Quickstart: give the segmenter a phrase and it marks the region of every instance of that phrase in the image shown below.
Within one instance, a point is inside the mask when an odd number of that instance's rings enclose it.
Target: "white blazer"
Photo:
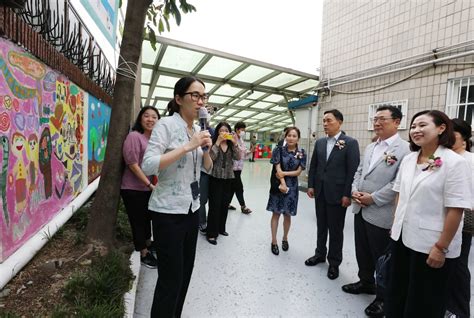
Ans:
[[[447,207],[471,209],[471,191],[469,179],[471,175],[470,167],[465,159],[453,151],[440,145],[433,156],[441,158],[442,164],[439,168],[423,171],[415,177],[419,152],[413,152],[404,157],[397,175],[393,190],[399,193],[399,199],[391,232],[391,238],[396,241],[402,236],[403,243],[407,247],[415,251],[427,254],[439,238],[443,230]],[[457,258],[460,254],[462,221],[448,249],[447,258]]]

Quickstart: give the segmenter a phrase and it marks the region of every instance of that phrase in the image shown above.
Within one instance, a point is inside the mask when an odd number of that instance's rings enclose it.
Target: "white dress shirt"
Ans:
[[[399,136],[400,135],[396,134],[384,140],[378,139],[378,140],[375,145],[372,154],[370,162],[369,169],[370,170],[373,166],[381,157],[387,150],[390,146]]]
[[[340,131],[339,133],[332,137],[327,136],[327,144],[326,155],[326,159],[327,161],[334,147],[342,132]]]

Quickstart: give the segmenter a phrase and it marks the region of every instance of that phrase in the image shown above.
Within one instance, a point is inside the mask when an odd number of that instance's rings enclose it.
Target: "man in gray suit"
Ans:
[[[339,266],[342,261],[343,233],[346,210],[351,203],[351,185],[360,160],[358,141],[346,135],[341,130],[343,119],[342,113],[336,109],[324,112],[323,124],[324,130],[327,136],[316,141],[309,170],[307,195],[311,198],[316,198],[317,238],[317,246],[314,255],[305,261],[306,266],[313,266],[326,261],[326,254],[329,264],[327,277],[335,280],[339,275]],[[326,246],[329,231],[329,251]]]
[[[394,209],[394,201],[396,194],[392,189],[398,169],[403,157],[410,152],[409,143],[401,139],[397,132],[402,116],[401,111],[396,107],[388,105],[379,107],[373,119],[374,130],[378,138],[376,142],[369,144],[364,153],[364,158],[357,170],[352,186],[352,197],[355,203],[353,210],[355,214],[354,223],[356,256],[359,269],[358,274],[360,281],[342,286],[343,291],[353,294],[377,294],[376,298],[364,311],[370,317],[380,317],[384,316],[383,307],[383,290],[376,290],[374,277],[375,265],[379,257],[385,252],[390,240],[389,231],[392,225]]]

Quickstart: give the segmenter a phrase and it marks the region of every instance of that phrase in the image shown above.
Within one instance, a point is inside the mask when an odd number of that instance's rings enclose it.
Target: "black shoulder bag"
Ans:
[[[276,176],[276,172],[277,172],[275,163],[273,164],[270,181],[270,185],[271,185],[270,189],[270,193],[272,194],[276,194],[280,193],[279,187],[280,185],[280,181]],[[283,171],[282,160],[282,149],[280,146],[280,166]]]

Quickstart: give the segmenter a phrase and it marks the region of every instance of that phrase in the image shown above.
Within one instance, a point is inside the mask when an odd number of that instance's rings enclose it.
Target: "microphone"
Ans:
[[[205,107],[201,107],[199,110],[199,122],[201,130],[202,131],[207,130],[207,122],[209,114],[206,108]],[[203,151],[207,151],[209,147],[205,146],[201,148]]]
[[[202,130],[207,130],[208,127],[207,126],[208,112],[206,108],[205,107],[201,107],[199,110],[199,121],[201,129]]]

